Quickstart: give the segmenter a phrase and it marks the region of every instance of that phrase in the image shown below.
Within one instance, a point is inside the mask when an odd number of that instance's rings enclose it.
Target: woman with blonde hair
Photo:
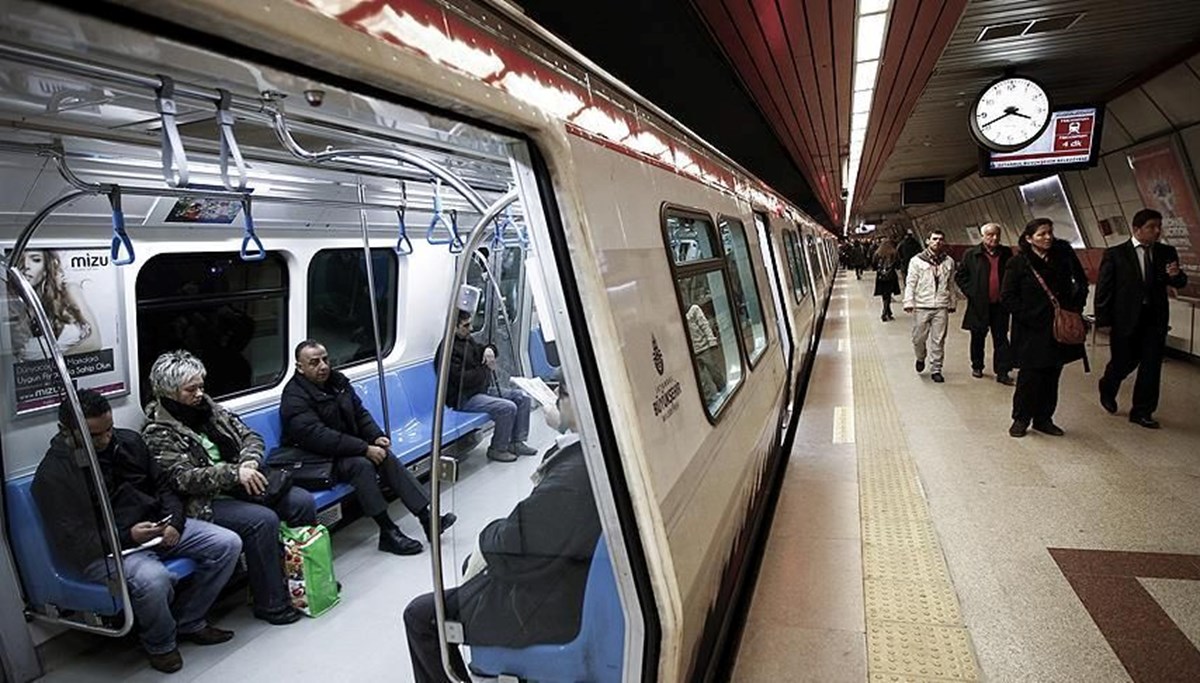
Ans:
[[[66,280],[58,253],[51,250],[27,250],[22,254],[21,273],[37,293],[51,325],[50,335],[65,356],[101,350],[102,342],[98,323],[85,298],[81,287],[77,284]],[[37,358],[42,355],[38,338],[41,334],[30,329],[13,341],[20,361]]]

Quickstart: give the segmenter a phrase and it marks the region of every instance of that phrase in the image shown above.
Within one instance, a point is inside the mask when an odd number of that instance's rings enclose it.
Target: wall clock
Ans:
[[[1026,146],[1035,140],[1043,133],[1051,118],[1051,107],[1049,97],[1042,85],[1027,77],[1017,76],[1006,76],[988,85],[976,98],[969,115],[970,132],[979,144],[991,150],[1001,152],[1011,152]]]

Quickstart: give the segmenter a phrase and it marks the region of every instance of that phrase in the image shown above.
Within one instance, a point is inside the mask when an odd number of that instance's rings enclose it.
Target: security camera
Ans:
[[[304,93],[305,98],[309,105],[315,107],[322,106],[326,93],[323,89],[306,89]]]

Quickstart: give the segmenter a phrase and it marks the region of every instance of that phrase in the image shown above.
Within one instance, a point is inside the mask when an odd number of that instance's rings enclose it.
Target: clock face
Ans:
[[[1024,147],[1039,137],[1049,123],[1051,112],[1049,99],[1044,89],[1033,80],[1022,77],[1006,77],[991,84],[977,97],[970,116],[970,129],[975,138],[981,145],[996,151],[1012,151]]]

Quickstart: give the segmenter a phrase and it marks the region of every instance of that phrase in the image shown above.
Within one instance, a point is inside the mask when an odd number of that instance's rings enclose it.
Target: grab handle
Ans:
[[[110,258],[113,265],[122,266],[134,263],[135,259],[135,252],[130,238],[127,234],[121,199],[121,195],[119,187],[114,186],[108,195],[112,211],[113,236],[111,241]],[[123,247],[127,255],[124,259],[120,254]]]
[[[265,249],[261,241],[255,232],[254,223],[251,208],[251,200],[249,195],[245,195],[242,199],[242,205],[244,217],[244,234],[240,252],[240,256],[243,261],[261,261],[265,259],[266,255]],[[253,243],[256,252],[249,252],[247,248]]]
[[[161,134],[162,171],[165,182],[172,187],[187,187],[189,180],[188,164],[185,151],[176,123],[177,107],[174,99],[175,85],[173,80],[170,76],[159,75],[160,85],[156,90],[156,108],[161,118],[162,136]]]

